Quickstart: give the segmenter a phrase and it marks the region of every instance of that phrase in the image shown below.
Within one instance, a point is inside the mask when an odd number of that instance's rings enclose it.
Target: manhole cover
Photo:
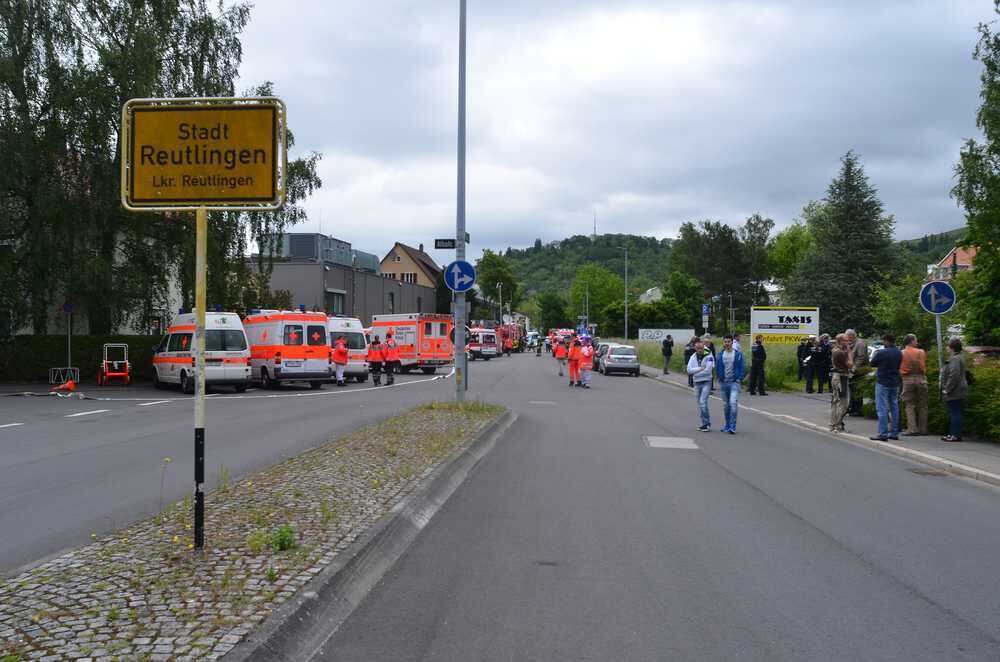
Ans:
[[[913,468],[908,470],[918,475],[931,476],[945,476],[949,475],[948,472],[939,469],[925,468]]]

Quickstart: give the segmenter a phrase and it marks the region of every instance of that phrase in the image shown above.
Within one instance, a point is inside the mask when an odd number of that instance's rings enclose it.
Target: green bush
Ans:
[[[963,435],[991,441],[1000,441],[1000,409],[996,406],[1000,398],[1000,363],[992,359],[977,365],[970,365],[970,371],[974,374],[975,382],[969,389],[969,395],[963,413]],[[927,359],[929,399],[928,422],[929,431],[934,434],[946,434],[949,420],[946,406],[939,396],[939,376],[936,353],[929,351]],[[875,381],[874,373],[862,382],[861,392],[865,399],[864,414],[871,418],[877,417],[874,402]],[[900,401],[900,411],[904,429],[906,424],[905,404]]]
[[[281,526],[272,533],[271,538],[271,546],[276,551],[284,551],[292,549],[296,546],[295,533],[291,526],[286,524]]]
[[[20,335],[0,340],[0,372],[4,381],[25,382],[47,382],[49,369],[55,367],[65,367],[67,343],[66,336],[48,335]],[[81,381],[95,383],[104,343],[126,343],[129,347],[129,358],[135,380],[152,380],[152,348],[160,342],[160,336],[72,336],[72,365],[79,368]]]

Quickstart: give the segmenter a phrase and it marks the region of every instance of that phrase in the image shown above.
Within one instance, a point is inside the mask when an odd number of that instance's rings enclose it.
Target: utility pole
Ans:
[[[465,261],[466,244],[465,205],[465,135],[466,113],[466,0],[460,0],[459,63],[457,162],[456,245],[456,260]],[[466,295],[462,293],[455,293],[455,333],[454,354],[456,374],[456,402],[464,402],[467,385],[467,359],[465,351],[466,341]]]
[[[498,288],[499,298],[499,316],[498,320],[501,325],[503,324],[503,309],[502,290],[503,282],[497,282],[496,287]]]
[[[629,337],[629,330],[628,305],[629,301],[628,282],[628,248],[624,246],[625,264],[625,309],[624,314],[625,340],[627,341]]]

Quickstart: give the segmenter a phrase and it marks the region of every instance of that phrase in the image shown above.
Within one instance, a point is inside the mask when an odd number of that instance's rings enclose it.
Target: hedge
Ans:
[[[48,382],[49,369],[55,367],[65,367],[67,339],[65,335],[21,335],[0,339],[0,379],[4,382]],[[72,336],[72,365],[79,368],[82,382],[96,383],[97,370],[103,357],[103,344],[108,343],[126,343],[129,347],[129,354],[134,380],[152,380],[152,349],[160,340],[160,336]]]
[[[974,374],[975,384],[969,387],[969,397],[966,401],[963,413],[963,435],[991,441],[1000,441],[1000,409],[997,405],[1000,400],[1000,363],[994,360],[986,360],[977,365],[970,364],[970,371]],[[939,397],[939,375],[936,356],[930,352],[927,358],[929,398],[928,424],[930,433],[941,436],[947,432],[948,416],[945,404]],[[875,382],[873,370],[871,378],[863,380],[861,391],[865,398],[864,415],[870,418],[876,418],[876,413],[874,400]],[[904,432],[906,424],[905,404],[900,400],[900,412]]]

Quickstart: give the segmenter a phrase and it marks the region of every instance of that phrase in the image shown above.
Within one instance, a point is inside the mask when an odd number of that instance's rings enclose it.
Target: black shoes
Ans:
[[[878,435],[869,437],[872,440],[878,441],[885,442],[889,440],[889,436],[883,436]]]

